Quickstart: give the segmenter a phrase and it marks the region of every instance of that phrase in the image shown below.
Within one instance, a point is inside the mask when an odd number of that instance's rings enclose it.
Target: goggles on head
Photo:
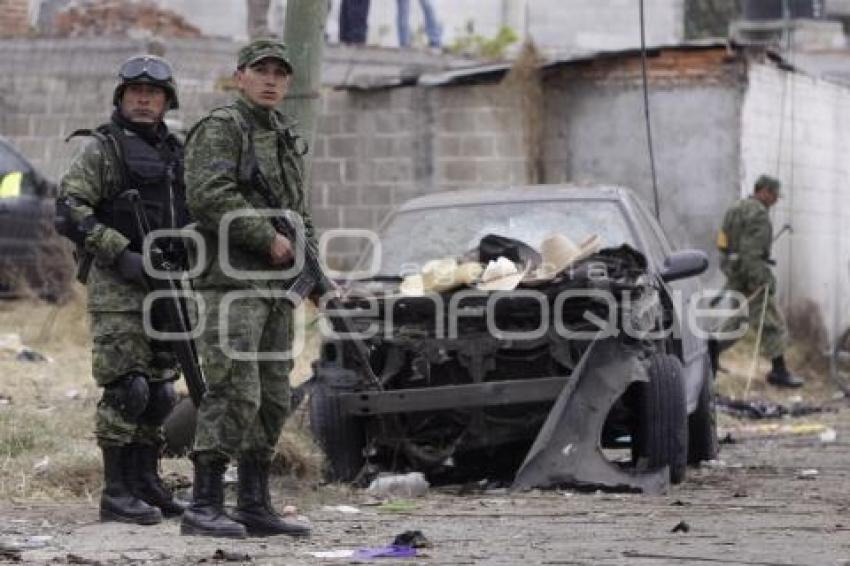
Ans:
[[[170,81],[172,78],[172,71],[169,65],[161,60],[148,57],[137,57],[129,60],[122,65],[119,71],[120,78],[124,80],[134,80],[146,76],[157,81]]]

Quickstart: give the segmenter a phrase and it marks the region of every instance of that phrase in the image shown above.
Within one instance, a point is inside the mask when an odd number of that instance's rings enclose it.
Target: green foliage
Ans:
[[[506,26],[502,26],[494,37],[487,37],[474,33],[472,22],[468,22],[466,28],[466,35],[460,36],[446,49],[452,54],[488,59],[504,59],[508,47],[517,42],[519,37],[514,30]]]

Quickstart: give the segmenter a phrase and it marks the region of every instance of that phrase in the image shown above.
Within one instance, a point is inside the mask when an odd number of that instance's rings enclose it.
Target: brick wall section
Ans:
[[[17,37],[22,37],[28,35],[30,30],[29,19],[29,0],[0,0],[0,38]]]

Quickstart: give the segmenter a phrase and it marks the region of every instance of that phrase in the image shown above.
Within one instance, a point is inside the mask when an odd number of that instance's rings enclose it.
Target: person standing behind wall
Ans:
[[[441,38],[442,34],[442,28],[438,20],[433,6],[430,0],[418,0],[424,16],[426,33],[430,47],[437,49],[442,46]],[[397,0],[397,25],[400,47],[405,48],[410,48],[412,40],[410,26],[410,0]]]
[[[370,0],[342,0],[340,5],[339,24],[339,39],[341,43],[353,45],[365,45],[368,33],[368,18],[370,7]]]

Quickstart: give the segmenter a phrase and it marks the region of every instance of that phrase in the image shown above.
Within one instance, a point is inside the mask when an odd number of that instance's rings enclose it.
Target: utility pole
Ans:
[[[790,0],[783,0],[782,5],[783,27],[783,47],[785,58],[789,57],[791,50],[792,33],[791,12]]]
[[[287,0],[283,37],[291,55],[294,73],[289,92],[282,104],[282,111],[298,121],[298,130],[312,148],[316,132],[320,95],[322,62],[325,39],[324,34],[328,3],[324,0]],[[305,156],[308,173],[311,154]]]

